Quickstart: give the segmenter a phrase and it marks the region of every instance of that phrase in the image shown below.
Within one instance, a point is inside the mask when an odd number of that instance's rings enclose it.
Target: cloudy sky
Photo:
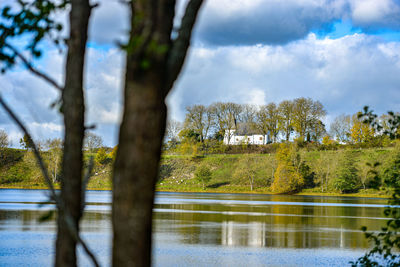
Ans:
[[[172,92],[167,99],[171,118],[182,121],[186,106],[196,104],[210,104],[217,101],[230,101],[240,103],[264,104],[302,97],[309,97],[322,102],[329,115],[324,119],[328,126],[335,116],[344,113],[353,114],[367,104],[380,114],[389,110],[400,111],[400,0],[207,0],[202,10],[194,32],[192,45],[183,71]],[[111,146],[116,145],[121,106],[122,78],[124,67],[124,54],[117,48],[116,43],[125,40],[128,29],[128,10],[117,0],[102,0],[99,8],[95,9],[91,21],[85,84],[88,114],[87,122],[97,126],[95,132],[102,136],[106,145]],[[31,75],[23,69],[15,68],[0,77],[1,93],[26,122],[37,140],[58,137],[62,134],[61,118],[57,112],[48,107],[58,98],[58,93],[44,82]],[[45,70],[61,82],[63,77],[64,55],[46,44],[46,55],[36,64],[39,69]],[[15,147],[21,135],[4,113],[0,110],[0,127],[9,133]],[[177,6],[178,19],[187,1],[180,1]],[[60,13],[60,18],[66,17]]]

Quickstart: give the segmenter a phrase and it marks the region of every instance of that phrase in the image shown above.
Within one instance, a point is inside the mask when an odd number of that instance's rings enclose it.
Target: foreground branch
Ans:
[[[184,16],[183,16],[180,27],[178,37],[174,41],[169,55],[167,64],[168,70],[166,89],[167,90],[164,94],[168,94],[169,90],[171,89],[181,70],[185,60],[188,48],[189,48],[192,34],[192,30],[194,26],[199,11],[204,0],[191,0],[187,5]]]
[[[63,87],[58,84],[55,80],[46,74],[40,71],[33,67],[33,65],[29,62],[27,58],[22,55],[19,51],[10,45],[6,44],[5,43],[5,47],[9,48],[18,58],[20,58],[23,63],[32,73],[46,81],[60,91],[64,90],[63,89]]]
[[[65,221],[71,236],[83,247],[85,252],[93,262],[94,266],[98,267],[100,266],[95,256],[86,244],[81,238],[76,228],[70,215],[66,211],[62,201],[55,191],[54,185],[51,180],[46,167],[37,147],[32,138],[29,132],[23,123],[5,102],[0,94],[0,104],[25,135],[28,137],[28,142],[29,146],[33,149],[34,154],[47,184],[50,190],[51,195],[51,199],[54,200],[58,211],[64,215],[63,217]],[[92,167],[89,166],[88,174],[90,174]]]

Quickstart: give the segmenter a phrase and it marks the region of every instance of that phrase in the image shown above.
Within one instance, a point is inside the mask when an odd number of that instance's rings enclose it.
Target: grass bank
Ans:
[[[270,194],[270,187],[274,179],[274,173],[277,167],[275,154],[252,154],[248,155],[238,154],[218,154],[198,157],[175,155],[164,155],[160,167],[160,178],[157,184],[157,191],[185,192],[249,193]],[[383,175],[384,171],[391,163],[396,152],[392,147],[385,149],[356,149],[333,151],[313,151],[301,150],[297,153],[306,167],[307,180],[306,186],[297,194],[304,195],[378,197],[387,197],[386,189],[379,190],[368,188],[369,170],[367,166],[368,162],[378,161],[382,164],[376,168],[379,175]],[[46,185],[31,153],[19,150],[9,150],[6,155],[2,154],[0,168],[0,188],[46,189]],[[357,173],[357,182],[356,189],[349,194],[341,194],[333,187],[332,182],[335,178],[336,172],[344,155],[350,153]],[[112,169],[111,162],[104,164],[96,163],[94,174],[87,188],[95,190],[111,190],[110,178]],[[205,187],[196,179],[194,174],[199,165],[205,165],[211,172],[211,176]],[[252,174],[253,182],[246,175],[247,171]],[[247,157],[247,161],[243,161],[244,157]],[[253,190],[250,189],[253,183]]]

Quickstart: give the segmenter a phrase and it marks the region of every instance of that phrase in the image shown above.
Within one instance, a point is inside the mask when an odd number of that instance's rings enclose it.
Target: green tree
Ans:
[[[322,104],[318,101],[314,101],[310,98],[298,98],[293,101],[294,108],[293,109],[293,124],[294,128],[299,135],[303,139],[307,137],[307,141],[310,141],[311,136],[313,130],[317,129],[319,121],[326,115],[326,111],[324,109]]]
[[[355,165],[354,154],[351,152],[344,152],[338,164],[338,167],[335,174],[335,177],[332,182],[333,187],[341,193],[347,193],[356,191],[359,188],[360,182],[358,175],[357,176],[358,171]]]
[[[23,149],[29,150],[30,148],[29,138],[28,135],[24,134],[24,135],[21,139],[20,137],[19,144],[20,142],[20,147]]]
[[[105,164],[107,162],[108,158],[108,156],[104,147],[100,147],[102,148],[99,148],[96,154],[95,159],[97,163],[101,164]]]
[[[205,189],[205,185],[211,180],[211,176],[212,174],[210,169],[207,165],[203,164],[202,164],[197,167],[195,172],[194,175],[195,179],[200,182],[203,185],[203,189]]]
[[[110,153],[109,157],[111,158],[113,162],[114,162],[118,148],[118,145],[116,145],[112,150]]]
[[[377,169],[380,164],[380,163],[375,161],[377,160],[371,154],[367,154],[367,157],[365,161],[360,162],[357,169],[360,177],[360,181],[363,187],[363,189],[370,188],[378,188],[381,184],[381,179],[377,180],[378,178],[377,173]]]
[[[400,152],[396,150],[394,157],[390,160],[389,164],[386,168],[383,173],[383,180],[386,185],[392,188],[400,188]]]
[[[281,143],[276,154],[278,165],[274,175],[274,180],[271,186],[271,190],[276,193],[293,193],[301,190],[304,185],[304,179],[299,172],[298,168],[295,165],[293,160],[297,157],[292,147],[289,144]]]

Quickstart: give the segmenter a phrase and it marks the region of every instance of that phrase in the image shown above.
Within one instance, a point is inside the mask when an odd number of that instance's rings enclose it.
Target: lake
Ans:
[[[153,247],[154,266],[340,266],[347,266],[349,261],[354,260],[365,253],[369,246],[359,228],[364,225],[371,230],[379,230],[384,224],[386,219],[382,214],[388,200],[368,198],[300,196],[237,194],[192,193],[160,193],[156,195],[154,212]],[[0,266],[51,266],[54,252],[53,246],[56,228],[54,219],[40,224],[37,219],[54,205],[47,203],[46,190],[26,190],[0,189]],[[111,224],[111,191],[87,191],[87,208],[81,224],[83,236],[100,260],[103,266],[108,266],[110,261]],[[91,265],[81,250],[78,257],[80,266]]]

